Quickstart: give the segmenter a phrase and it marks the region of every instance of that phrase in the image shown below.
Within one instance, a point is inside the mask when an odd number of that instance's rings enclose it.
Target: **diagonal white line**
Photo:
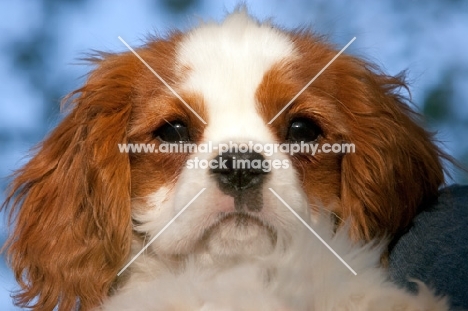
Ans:
[[[137,53],[119,36],[118,35],[118,39],[136,56],[153,74],[171,91],[188,109],[204,124],[208,123],[191,107],[186,102],[181,96],[177,94],[173,88],[167,83],[164,80],[156,71],[152,69],[142,57]]]
[[[172,223],[190,206],[206,189],[207,188],[202,188],[195,197],[190,200],[163,228],[143,247],[143,249],[138,252],[130,261],[127,265],[126,265],[118,272],[117,276],[120,276],[137,258],[155,241]]]
[[[267,123],[270,124],[290,106],[307,88],[325,71],[342,53],[353,43],[356,38],[357,37],[353,37],[337,54],[327,63],[325,67],[310,80],[293,98]]]
[[[270,191],[288,208],[314,235],[332,252],[354,275],[357,275],[357,273],[339,256],[314,230],[288,205],[272,188],[269,188]]]

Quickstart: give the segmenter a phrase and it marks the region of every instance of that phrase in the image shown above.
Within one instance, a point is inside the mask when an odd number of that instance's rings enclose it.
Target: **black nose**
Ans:
[[[216,168],[211,169],[211,173],[214,174],[219,186],[220,190],[229,195],[236,196],[246,190],[254,189],[262,184],[265,176],[268,172],[269,168],[266,164],[265,159],[261,154],[254,152],[246,153],[230,152],[226,152],[217,157],[218,164]]]

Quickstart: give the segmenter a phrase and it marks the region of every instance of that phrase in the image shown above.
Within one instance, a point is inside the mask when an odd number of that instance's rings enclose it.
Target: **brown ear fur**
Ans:
[[[355,153],[343,154],[341,161],[341,182],[339,215],[341,219],[351,221],[351,235],[356,240],[368,240],[377,237],[398,235],[409,225],[420,208],[438,196],[438,188],[444,183],[444,173],[441,159],[452,161],[450,157],[444,154],[433,141],[433,137],[419,125],[419,115],[409,107],[408,100],[399,94],[400,89],[407,89],[403,75],[394,77],[383,74],[376,66],[353,56],[342,54],[310,85],[309,90],[330,98],[337,107],[335,122],[340,122],[340,128],[344,129],[338,138],[355,145]],[[322,38],[318,37],[306,30],[300,30],[293,37],[296,47],[307,62],[301,61],[295,69],[309,80],[337,54],[337,50]]]
[[[352,236],[358,239],[368,239],[386,234],[393,236],[409,225],[421,206],[437,198],[439,188],[445,179],[441,159],[450,159],[433,142],[432,135],[418,125],[418,115],[407,105],[406,100],[397,93],[399,88],[407,88],[402,76],[394,77],[386,76],[365,62],[345,56],[337,64],[345,64],[347,75],[342,77],[340,82],[341,93],[338,97],[342,103],[347,103],[343,110],[349,123],[345,125],[349,131],[347,139],[355,145],[355,153],[345,155],[342,160],[342,184],[341,197],[343,218],[352,220]]]
[[[71,112],[39,147],[37,153],[25,166],[16,173],[8,196],[3,208],[10,206],[10,222],[15,221],[15,228],[5,246],[8,258],[21,289],[15,296],[16,302],[21,307],[31,306],[36,310],[52,310],[56,306],[61,310],[75,310],[79,304],[81,310],[87,310],[99,304],[106,295],[118,271],[123,265],[129,253],[131,237],[130,194],[130,169],[128,155],[119,153],[118,143],[125,143],[128,120],[131,112],[130,96],[132,92],[132,77],[136,76],[135,56],[129,54],[119,55],[102,55],[103,59],[92,59],[100,65],[90,76],[85,86],[74,92],[74,106]]]

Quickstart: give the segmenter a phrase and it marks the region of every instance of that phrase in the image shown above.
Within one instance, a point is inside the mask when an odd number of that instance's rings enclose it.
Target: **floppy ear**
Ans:
[[[435,199],[438,194],[438,189],[444,180],[441,158],[450,159],[432,142],[432,135],[418,125],[418,115],[406,104],[406,100],[397,94],[398,88],[407,88],[402,76],[392,77],[381,74],[374,68],[363,62],[355,60],[346,64],[352,73],[342,77],[340,86],[343,90],[339,97],[342,103],[346,103],[346,107],[342,110],[347,116],[349,135],[346,139],[355,144],[355,153],[345,154],[342,160],[342,210],[344,218],[352,221],[351,232],[355,239],[368,239],[386,234],[399,234],[409,225],[421,206]]]
[[[21,169],[16,173],[6,202],[3,207],[10,207],[10,222],[16,221],[13,233],[5,245],[8,258],[21,289],[14,297],[18,305],[24,307],[29,306],[36,310],[52,310],[56,306],[61,310],[73,310],[80,306],[80,310],[87,310],[99,304],[106,295],[118,271],[123,265],[129,253],[131,238],[130,192],[130,170],[128,154],[119,153],[118,144],[126,142],[126,133],[131,109],[132,77],[137,76],[134,55],[103,55],[92,60],[100,65],[90,76],[86,84],[71,95],[75,97],[71,112],[37,149],[37,154]]]

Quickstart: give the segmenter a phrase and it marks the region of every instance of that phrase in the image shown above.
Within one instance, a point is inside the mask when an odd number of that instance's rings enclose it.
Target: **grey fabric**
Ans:
[[[421,280],[433,288],[439,294],[450,296],[453,309],[463,308],[468,310],[468,186],[453,185],[442,190],[437,202],[427,208],[416,217],[408,232],[399,238],[390,253],[390,263],[389,267],[391,276],[396,283],[415,291],[417,286],[407,279],[412,278]]]

